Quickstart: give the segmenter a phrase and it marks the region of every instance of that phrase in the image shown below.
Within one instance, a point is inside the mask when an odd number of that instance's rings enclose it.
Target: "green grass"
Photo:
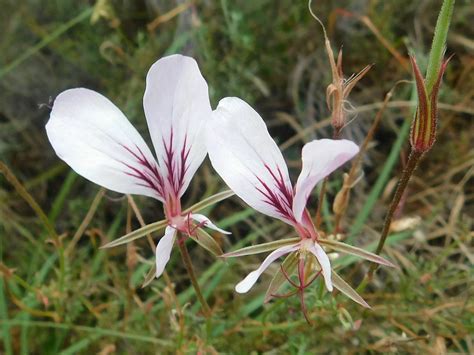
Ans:
[[[307,289],[306,300],[314,326],[305,323],[297,298],[277,299],[263,305],[263,298],[276,265],[245,295],[236,294],[232,287],[263,260],[263,254],[221,261],[189,242],[188,246],[204,296],[212,307],[212,318],[205,320],[176,249],[167,268],[172,285],[161,278],[142,290],[141,283],[155,255],[144,240],[137,241],[135,251],[125,246],[104,250],[98,247],[127,233],[127,200],[108,190],[76,245],[67,249],[89,210],[99,189],[58,161],[43,130],[48,118],[50,99],[66,88],[82,86],[98,90],[115,102],[149,141],[142,106],[145,75],[150,65],[161,56],[178,52],[195,56],[209,85],[213,107],[224,96],[239,96],[251,102],[264,118],[277,142],[295,141],[284,150],[294,182],[299,172],[301,146],[310,139],[331,136],[330,126],[323,125],[294,139],[299,127],[306,128],[329,117],[325,101],[326,88],[331,80],[320,27],[309,15],[305,2],[257,0],[253,1],[199,1],[150,32],[146,25],[177,6],[174,2],[96,2],[113,4],[97,22],[90,22],[91,13],[98,13],[89,1],[66,1],[6,3],[0,16],[0,160],[15,178],[0,177],[0,353],[90,354],[113,348],[118,353],[313,353],[426,353],[430,352],[473,353],[474,309],[472,298],[472,254],[473,162],[472,95],[474,91],[472,71],[470,9],[468,0],[456,2],[447,53],[455,53],[445,78],[439,101],[449,105],[440,111],[439,139],[416,172],[396,218],[401,222],[417,216],[419,222],[391,233],[383,254],[401,267],[396,270],[381,268],[361,294],[373,308],[365,310],[339,294],[328,295],[319,282]],[[368,16],[385,40],[406,58],[409,50],[421,57],[427,57],[440,2],[344,1],[330,2],[316,2],[315,7],[325,24],[335,50],[344,45],[344,72],[350,75],[368,64],[376,64],[350,95],[356,118],[344,131],[344,136],[361,143],[378,109],[356,111],[359,106],[379,103],[398,80],[411,80],[410,74],[366,25],[350,14]],[[395,182],[404,167],[412,108],[411,85],[404,85],[391,99],[398,104],[388,108],[363,163],[364,176],[351,192],[351,202],[342,224],[347,242],[371,251],[375,248]],[[238,198],[233,197],[206,210],[219,226],[233,233],[218,239],[225,252],[260,242],[293,236],[289,227],[244,207]],[[225,188],[206,160],[184,198],[184,208]],[[357,287],[370,265],[355,258],[339,255],[332,263],[348,283]],[[134,198],[147,224],[163,218],[161,204],[143,197]],[[332,203],[343,174],[332,175],[323,211],[328,233],[333,225]],[[316,193],[309,208],[316,210]],[[140,227],[132,217],[132,229]],[[58,236],[62,243],[50,243]]]

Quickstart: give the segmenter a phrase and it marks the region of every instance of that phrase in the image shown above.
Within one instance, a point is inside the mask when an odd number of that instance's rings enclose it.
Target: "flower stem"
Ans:
[[[198,299],[202,306],[205,315],[208,319],[211,314],[210,308],[202,294],[201,290],[194,272],[194,269],[192,265],[191,259],[183,238],[179,238],[180,236],[178,233],[178,244],[184,264],[189,276],[191,282],[195,290]]]
[[[419,151],[411,150],[406,166],[400,179],[396,189],[388,211],[386,215],[382,232],[376,249],[375,254],[379,255],[382,250],[390,230],[391,223],[396,210],[405,191],[409,181],[418,164],[419,161],[423,154]],[[375,269],[375,264],[371,267],[370,274],[372,275]]]
[[[379,255],[382,251],[390,230],[391,223],[396,210],[405,191],[409,181],[419,162],[423,154],[423,153],[413,150],[411,150],[405,169],[400,179],[395,192],[388,211],[386,215],[382,232],[376,249],[375,254]],[[367,274],[359,285],[356,290],[360,293],[364,291],[365,287],[370,283],[377,268],[378,264],[373,263],[370,268]]]
[[[430,94],[438,77],[441,66],[443,60],[447,37],[453,11],[455,0],[444,0],[437,20],[431,48],[425,82],[428,95]],[[391,222],[394,214],[411,176],[415,169],[423,153],[412,149],[405,169],[397,187],[396,191],[385,219],[384,225],[379,243],[376,250],[376,254],[380,254],[383,248],[384,244],[389,232]]]

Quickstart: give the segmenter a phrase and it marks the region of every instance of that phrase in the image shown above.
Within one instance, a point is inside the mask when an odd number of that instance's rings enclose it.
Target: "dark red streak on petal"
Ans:
[[[260,177],[256,176],[262,187],[256,186],[257,191],[259,191],[264,197],[263,201],[274,208],[281,216],[291,221],[295,221],[292,210],[293,195],[290,189],[285,183],[283,176],[279,168],[278,169],[278,174],[275,174],[267,164],[264,166],[271,175],[275,182],[276,191],[271,189]]]
[[[165,151],[164,161],[168,174],[167,179],[170,186],[171,186],[175,196],[178,196],[182,187],[183,187],[185,175],[188,169],[187,162],[188,156],[189,158],[190,149],[187,145],[187,135],[185,135],[183,145],[178,155],[176,155],[175,149],[173,145],[174,135],[173,128],[171,128],[168,144],[163,137],[163,144]]]
[[[155,190],[160,197],[165,198],[163,177],[160,174],[156,163],[149,161],[139,147],[135,146],[138,151],[138,154],[128,147],[122,144],[119,144],[135,158],[137,162],[143,169],[141,170],[126,163],[122,162],[130,171],[125,171],[126,174],[140,180],[139,186],[147,187]]]

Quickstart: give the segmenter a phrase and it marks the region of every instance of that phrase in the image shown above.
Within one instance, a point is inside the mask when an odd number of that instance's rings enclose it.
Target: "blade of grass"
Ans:
[[[100,334],[94,334],[90,336],[82,339],[74,343],[70,346],[59,353],[61,355],[74,355],[79,353],[87,348],[91,343],[100,338]]]
[[[347,239],[348,242],[352,241],[354,237],[360,233],[363,228],[366,221],[371,213],[377,202],[390,177],[390,175],[395,166],[398,161],[398,158],[410,130],[411,120],[405,120],[398,134],[398,136],[382,169],[382,170],[369,194],[367,199],[355,219],[350,230],[350,233]]]
[[[4,320],[8,322],[9,320],[6,301],[4,283],[5,282],[4,278],[0,276],[0,319]],[[13,354],[12,340],[10,333],[10,324],[3,324],[2,329],[3,347],[3,351],[4,349],[6,355],[10,355]]]
[[[22,54],[14,60],[0,69],[0,79],[6,75],[15,68],[29,58],[34,55],[53,41],[60,37],[62,35],[77,24],[81,22],[90,17],[92,13],[92,7],[89,7],[81,12],[81,13],[69,21],[60,26],[54,31],[38,43],[35,45],[29,48]]]
[[[33,321],[23,322],[16,320],[0,320],[0,325],[17,326],[22,325],[30,327],[35,327],[51,329],[57,329],[96,334],[101,337],[108,336],[123,339],[133,340],[134,341],[151,343],[164,346],[171,346],[174,344],[170,341],[155,338],[157,337],[152,336],[128,333],[110,329],[106,329],[98,327],[93,327],[62,323],[58,323],[45,321]]]
[[[48,215],[48,218],[53,226],[60,212],[63,210],[64,204],[68,195],[72,188],[72,187],[78,176],[73,170],[70,170],[61,186],[61,187],[53,202],[51,209]]]

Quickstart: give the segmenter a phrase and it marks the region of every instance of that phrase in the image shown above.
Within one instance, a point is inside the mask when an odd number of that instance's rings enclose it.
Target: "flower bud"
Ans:
[[[438,94],[444,72],[450,59],[443,62],[440,68],[437,79],[429,93],[427,90],[424,79],[414,57],[410,57],[417,89],[418,105],[411,129],[410,138],[410,142],[413,150],[422,153],[424,153],[431,149],[436,139],[436,132],[438,117],[438,110],[437,106],[438,100]]]

